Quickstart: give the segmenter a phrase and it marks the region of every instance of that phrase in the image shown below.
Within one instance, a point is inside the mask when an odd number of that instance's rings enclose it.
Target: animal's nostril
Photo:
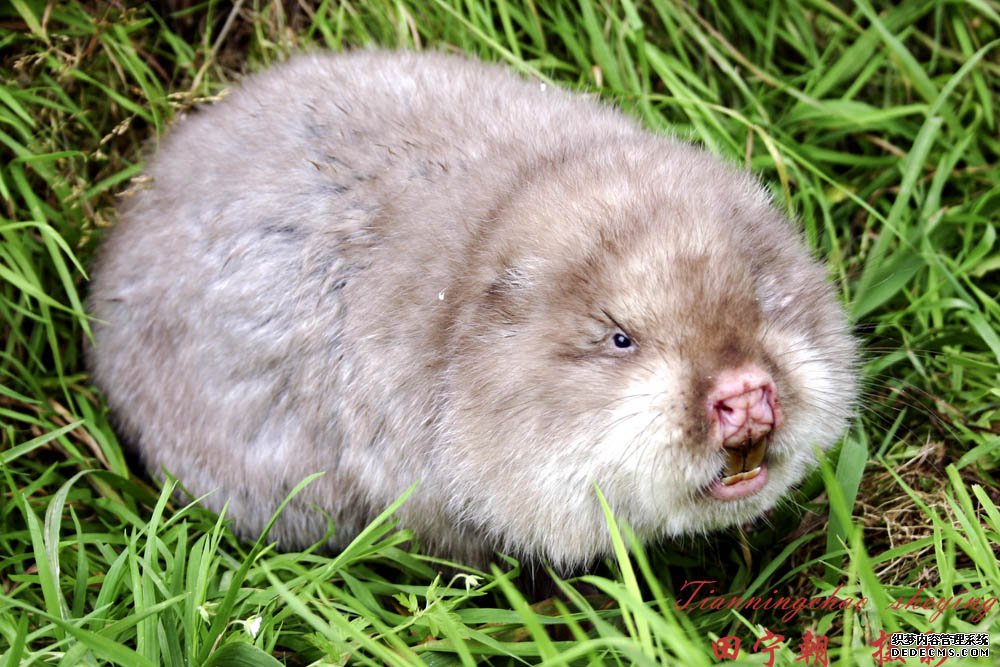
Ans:
[[[708,397],[709,417],[714,426],[715,439],[718,444],[729,449],[743,449],[747,443],[754,444],[780,425],[780,412],[778,406],[778,390],[770,375],[755,365],[749,365],[736,369],[726,369],[718,375]]]

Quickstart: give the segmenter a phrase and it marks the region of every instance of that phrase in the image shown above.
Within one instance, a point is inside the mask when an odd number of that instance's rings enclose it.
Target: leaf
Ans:
[[[217,650],[203,663],[201,667],[282,667],[282,663],[266,652],[248,643],[239,641],[234,641],[223,645]]]

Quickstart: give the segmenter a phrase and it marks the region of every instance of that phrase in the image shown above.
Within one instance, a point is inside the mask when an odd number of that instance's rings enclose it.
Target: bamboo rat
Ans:
[[[561,568],[578,566],[610,552],[610,538],[594,486],[643,541],[751,521],[779,501],[848,425],[856,392],[856,348],[824,270],[754,177],[689,144],[652,133],[610,106],[464,57],[432,53],[371,51],[305,55],[248,79],[221,101],[180,118],[165,136],[99,252],[88,303],[96,325],[88,363],[122,434],[156,475],[166,470],[215,511],[225,505],[238,533],[255,537],[290,490],[310,473],[325,472],[289,504],[271,535],[286,549],[312,544],[334,526],[331,548],[342,547],[381,510],[419,481],[398,515],[431,552],[479,563],[497,550]]]

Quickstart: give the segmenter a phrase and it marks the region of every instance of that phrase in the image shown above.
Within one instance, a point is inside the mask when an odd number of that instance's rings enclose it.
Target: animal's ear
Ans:
[[[528,278],[528,273],[522,265],[518,264],[507,264],[497,275],[487,290],[488,294],[501,294],[505,292],[512,292],[527,287],[529,283]]]
[[[494,275],[492,280],[487,286],[484,293],[482,302],[484,310],[502,323],[512,325],[522,321],[525,316],[523,306],[526,291],[530,288],[532,282],[525,262],[507,259],[500,263],[500,267]]]

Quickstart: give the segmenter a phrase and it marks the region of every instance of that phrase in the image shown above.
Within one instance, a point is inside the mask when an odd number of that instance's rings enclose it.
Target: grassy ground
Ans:
[[[881,631],[991,632],[1000,638],[1000,609],[990,606],[1000,592],[1000,486],[994,476],[1000,456],[1000,259],[995,222],[1000,211],[998,93],[1000,3],[917,0],[896,4],[720,0],[697,5],[663,0],[583,0],[573,3],[460,0],[287,3],[173,1],[157,8],[15,0],[0,7],[0,639],[0,664],[290,664],[711,664],[711,639],[733,634],[743,640],[739,663],[761,665],[768,654],[752,651],[765,630],[785,635],[774,664],[797,665],[810,636],[828,636],[830,664],[871,665]],[[340,555],[285,553],[237,542],[218,519],[194,506],[179,506],[132,474],[81,363],[81,343],[89,328],[81,307],[88,261],[103,228],[112,223],[115,196],[141,168],[143,143],[165,129],[176,113],[210,98],[238,76],[312,45],[337,49],[367,45],[454,49],[512,65],[570,87],[598,91],[653,127],[689,138],[762,174],[827,264],[866,346],[866,398],[856,426],[826,466],[761,528],[666,545],[620,558],[589,578],[588,593],[527,601],[497,572],[438,579],[438,564],[399,548],[405,537],[383,521]],[[795,612],[676,608],[693,580],[712,580],[717,594],[865,598],[865,604]],[[953,598],[945,609],[895,609],[915,596],[914,603]],[[996,646],[993,658],[946,664],[1000,664]]]

